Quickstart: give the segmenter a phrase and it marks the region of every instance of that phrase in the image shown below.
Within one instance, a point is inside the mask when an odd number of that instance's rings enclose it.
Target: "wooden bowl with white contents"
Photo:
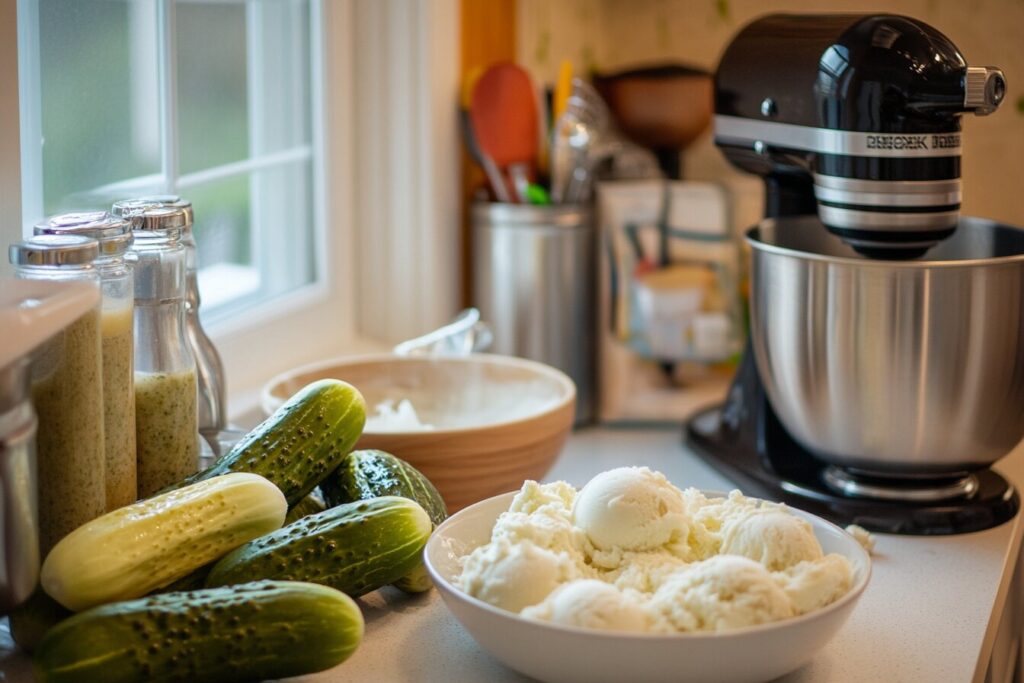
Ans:
[[[354,358],[329,360],[295,369],[273,378],[262,390],[262,407],[268,415],[307,383],[328,377],[349,382],[360,390],[367,402],[368,423],[356,449],[381,449],[411,463],[432,481],[444,498],[450,513],[510,489],[518,489],[525,479],[542,479],[562,449],[574,422],[576,391],[573,381],[561,371],[541,363],[513,357],[485,354],[456,357],[399,356],[384,354]],[[410,402],[420,423],[434,428],[384,424],[387,420],[377,419],[378,407],[386,403],[396,405],[405,399]]]

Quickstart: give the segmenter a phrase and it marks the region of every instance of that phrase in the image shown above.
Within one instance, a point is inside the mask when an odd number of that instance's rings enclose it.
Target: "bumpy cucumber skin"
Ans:
[[[324,511],[327,507],[321,496],[320,497],[315,489],[288,510],[285,521],[285,525],[290,524],[306,516]]]
[[[187,478],[170,488],[176,488],[231,472],[250,472],[262,475],[278,486],[284,494],[289,506],[295,505],[335,468],[350,451],[362,433],[366,417],[366,404],[356,387],[340,380],[324,379],[312,383],[300,390],[211,467]]]
[[[257,582],[232,587],[161,595],[93,608],[68,619],[49,631],[36,651],[34,660],[36,679],[39,683],[80,683],[87,680],[108,683],[237,683],[302,675],[331,668],[348,658],[360,643],[365,625],[358,606],[344,594],[323,586],[291,582]]]
[[[207,586],[225,586],[261,578],[276,580],[304,581],[330,586],[355,598],[395,581],[416,567],[432,528],[429,517],[419,504],[406,498],[388,496],[338,506],[307,517],[239,547],[224,557],[215,565],[207,579]]]
[[[231,473],[223,477],[201,482],[117,509],[79,527],[59,541],[46,557],[40,571],[40,584],[50,596],[69,609],[79,611],[102,604],[139,598],[167,585],[218,559],[234,548],[281,527],[285,519],[287,507],[283,494],[273,483],[254,473]]]
[[[328,504],[335,505],[387,495],[396,495],[412,499],[419,503],[429,515],[434,525],[438,525],[446,519],[447,511],[443,498],[427,477],[407,462],[391,454],[378,450],[353,451],[343,460],[341,465],[320,484]],[[394,585],[405,592],[413,594],[427,591],[434,586],[426,569],[421,563],[408,574],[395,581]]]
[[[31,597],[23,604],[14,609],[9,615],[9,623],[12,639],[24,651],[33,652],[47,632],[56,625],[75,614],[65,608],[46,594],[41,587],[37,587]]]
[[[361,450],[352,452],[345,457],[340,466],[320,484],[326,503],[331,506],[388,495],[405,497],[414,500],[422,506],[436,526],[447,518],[447,510],[442,496],[427,478],[410,464],[391,454],[378,450]]]

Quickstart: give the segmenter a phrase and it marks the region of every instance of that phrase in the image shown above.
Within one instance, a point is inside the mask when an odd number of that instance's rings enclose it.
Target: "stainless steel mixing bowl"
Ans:
[[[831,464],[890,475],[940,475],[985,467],[1009,452],[1024,436],[1024,230],[978,219],[962,218],[955,234],[915,261],[866,260],[826,230],[814,216],[764,221],[747,234],[752,250],[751,334],[758,370],[771,403],[785,428],[804,446]]]

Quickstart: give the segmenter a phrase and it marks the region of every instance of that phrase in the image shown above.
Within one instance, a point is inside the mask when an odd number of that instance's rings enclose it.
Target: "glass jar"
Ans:
[[[134,240],[131,250],[135,271],[134,304],[136,429],[138,497],[145,498],[197,471],[199,466],[199,441],[197,415],[197,378],[195,361],[185,335],[185,249],[179,240],[188,218],[181,208],[146,207],[131,218]]]
[[[212,447],[217,454],[221,453],[220,444],[238,439],[238,435],[227,431],[226,402],[226,384],[222,361],[215,347],[202,327],[199,315],[200,301],[198,282],[198,254],[193,232],[193,212],[191,202],[176,195],[153,195],[135,199],[125,200],[114,203],[111,210],[115,215],[129,217],[150,206],[182,209],[187,216],[180,240],[186,251],[186,335],[196,363],[198,387],[198,414],[199,432]]]
[[[103,300],[101,318],[105,460],[106,510],[110,511],[135,502],[137,494],[133,340],[133,306],[134,294],[132,270],[124,258],[133,239],[129,222],[104,212],[62,213],[34,226],[35,234],[64,234],[79,235],[96,239],[99,245],[99,255],[93,263],[100,277]]]
[[[33,358],[31,372],[31,395],[38,420],[37,443],[37,480],[40,544],[42,557],[62,538],[76,528],[106,512],[104,426],[102,382],[101,305],[98,305],[40,346]],[[75,235],[41,235],[11,246],[9,254],[17,278],[57,281],[82,281],[99,288],[100,276],[93,263],[99,252],[97,240]]]

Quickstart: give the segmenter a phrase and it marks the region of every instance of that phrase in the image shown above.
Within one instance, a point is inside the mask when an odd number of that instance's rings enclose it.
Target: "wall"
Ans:
[[[1024,84],[1024,3],[1020,0],[903,0],[844,2],[833,0],[544,0],[518,0],[517,56],[539,82],[553,83],[561,59],[570,59],[577,71],[608,71],[658,61],[673,60],[713,69],[728,39],[751,18],[770,12],[880,12],[904,14],[923,20],[950,36],[970,64],[999,66],[1006,72],[1009,88],[1006,100],[999,112],[989,117],[964,117],[964,213],[988,217],[1024,226]],[[687,153],[686,176],[693,179],[718,179],[735,174],[712,146],[708,133]]]

